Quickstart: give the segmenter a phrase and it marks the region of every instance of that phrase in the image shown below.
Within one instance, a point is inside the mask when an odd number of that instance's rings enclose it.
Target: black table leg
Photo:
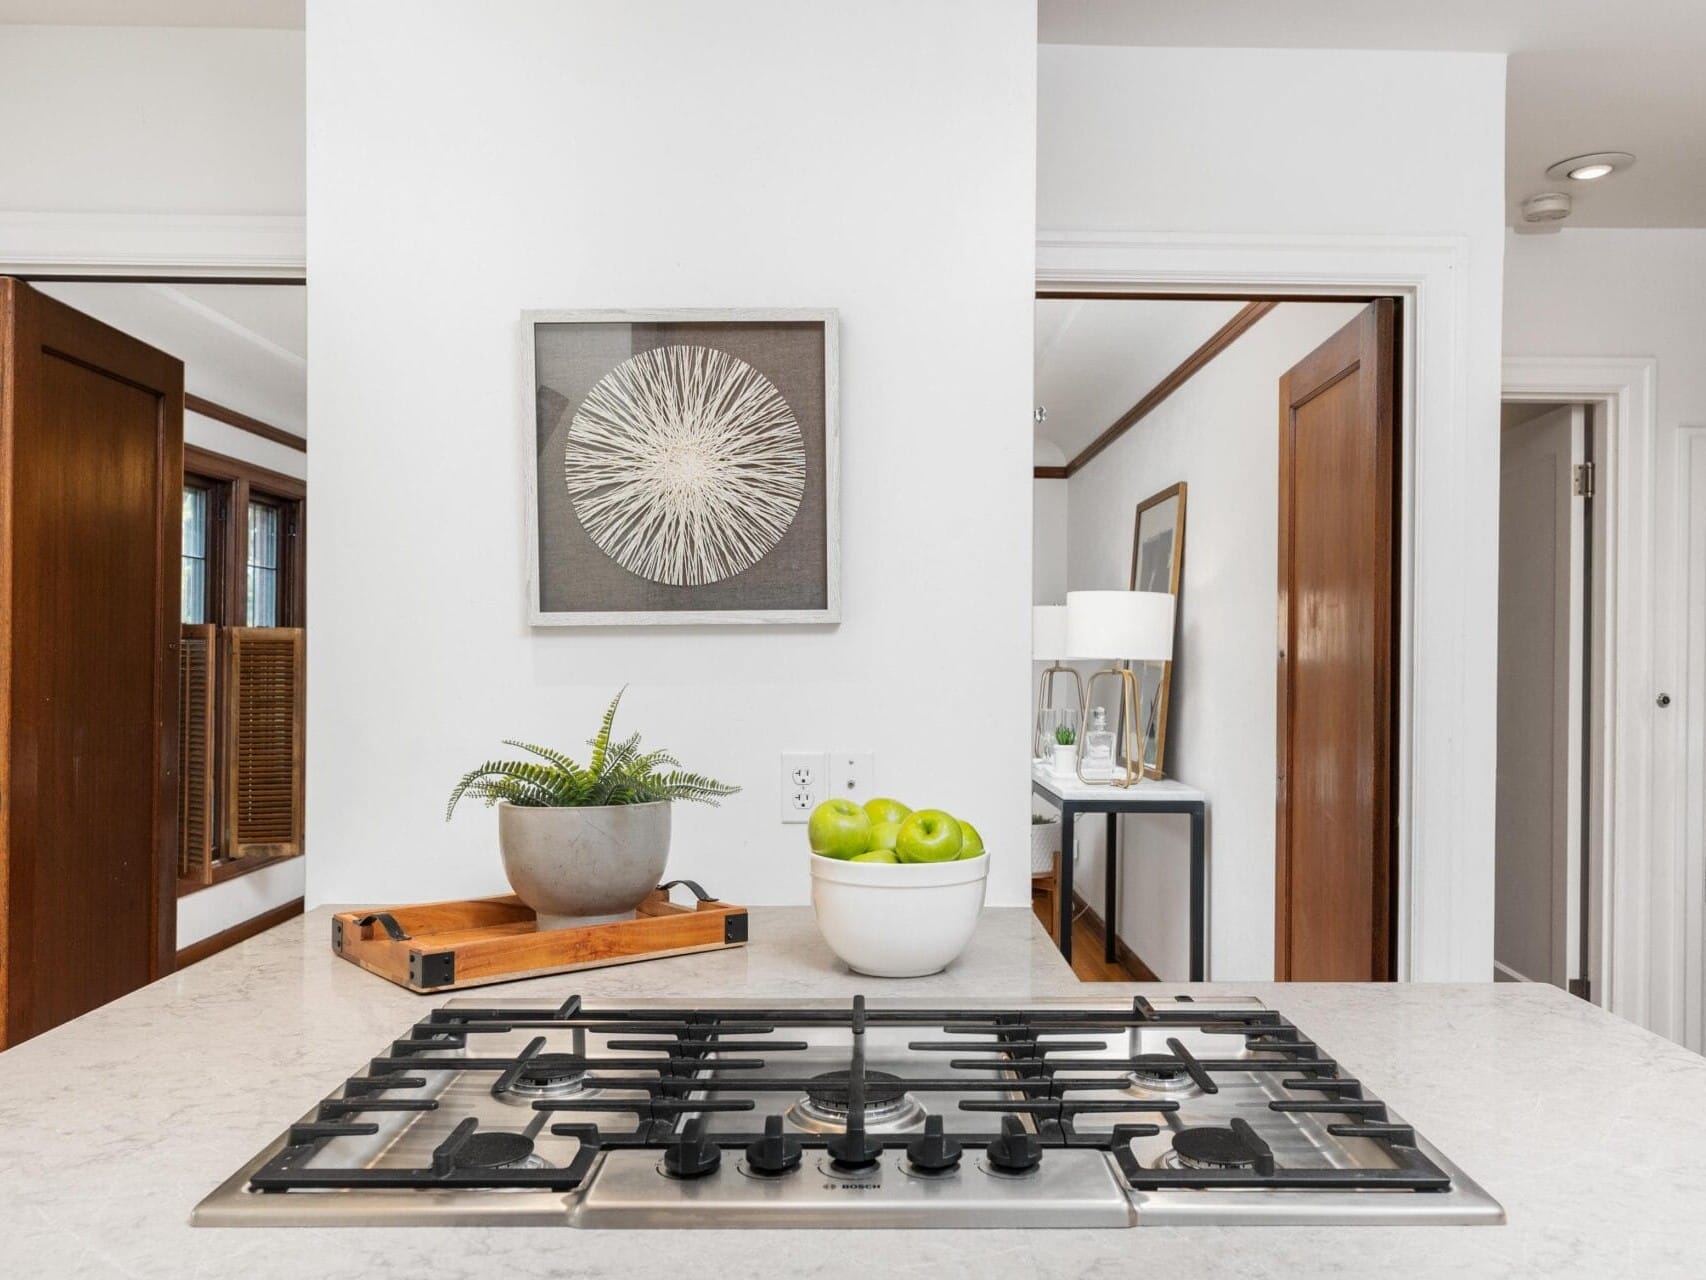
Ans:
[[[1191,833],[1190,840],[1191,861],[1190,880],[1190,980],[1194,982],[1204,981],[1206,976],[1205,944],[1206,920],[1205,816],[1203,807],[1199,804],[1190,810]]]
[[[1062,843],[1059,882],[1057,886],[1058,906],[1058,947],[1064,959],[1070,964],[1072,956],[1072,927],[1074,830],[1076,810],[1072,804],[1062,804]]]
[[[1107,818],[1105,862],[1104,933],[1104,961],[1110,965],[1116,962],[1116,883],[1118,855],[1117,845],[1118,833],[1118,814],[1109,811]]]

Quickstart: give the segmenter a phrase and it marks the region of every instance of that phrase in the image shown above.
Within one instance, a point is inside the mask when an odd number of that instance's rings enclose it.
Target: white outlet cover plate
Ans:
[[[843,752],[829,752],[829,780],[828,795],[847,798],[862,804],[876,796],[874,765],[874,754],[870,752]]]
[[[829,794],[827,752],[785,751],[781,753],[779,781],[780,819],[783,823],[802,824],[807,822],[811,813]]]

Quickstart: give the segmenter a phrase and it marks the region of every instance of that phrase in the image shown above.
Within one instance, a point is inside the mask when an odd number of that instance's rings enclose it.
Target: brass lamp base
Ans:
[[[1085,785],[1103,785],[1127,788],[1141,781],[1145,744],[1138,715],[1140,699],[1138,682],[1133,671],[1128,668],[1107,668],[1096,672],[1091,676],[1083,696],[1094,690],[1097,681],[1106,676],[1115,678],[1120,685],[1123,711],[1125,768],[1123,777],[1117,776],[1101,779],[1086,776],[1083,767],[1084,755],[1083,748],[1084,736],[1088,729],[1088,701],[1081,701],[1079,741],[1080,747],[1077,762],[1077,775],[1079,782]]]

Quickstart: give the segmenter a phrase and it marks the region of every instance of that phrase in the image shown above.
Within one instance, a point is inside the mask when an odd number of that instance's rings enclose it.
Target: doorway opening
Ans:
[[[306,287],[299,272],[150,273],[126,270],[14,271],[17,287],[98,332],[114,333],[180,362],[182,391],[168,430],[174,466],[169,568],[167,657],[176,694],[163,716],[174,746],[161,766],[162,784],[174,793],[160,820],[158,929],[164,969],[183,967],[301,911],[303,898],[303,678],[306,560]],[[75,496],[85,509],[101,510],[107,495],[97,486]]]
[[[1033,725],[1033,787],[1044,820],[1065,807],[1105,813],[1112,797],[1127,805],[1104,821],[1072,823],[1076,857],[1033,860],[1034,884],[1056,938],[1082,978],[1194,977],[1205,932],[1215,978],[1386,980],[1400,973],[1400,845],[1403,568],[1404,299],[1352,291],[1286,295],[1041,288],[1037,297],[1034,604],[1045,609],[1082,590],[1161,590],[1176,597],[1170,657],[1137,663],[1146,780],[1128,789],[1075,787],[1037,745],[1063,730],[1116,729],[1121,707],[1081,708],[1077,725]],[[1084,678],[1127,657],[1033,651],[1039,667],[1063,659]],[[1212,812],[1213,852],[1204,859],[1195,827],[1183,821],[1193,800]]]
[[[1505,401],[1501,413],[1497,794],[1496,805],[1494,979],[1547,982],[1594,1001],[1603,967],[1604,793],[1605,769],[1606,521],[1602,518],[1606,424],[1603,407],[1587,401]]]

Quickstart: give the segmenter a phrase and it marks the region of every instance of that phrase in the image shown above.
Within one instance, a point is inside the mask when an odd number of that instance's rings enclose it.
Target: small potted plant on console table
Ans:
[[[1063,778],[1076,775],[1077,769],[1077,753],[1076,730],[1069,724],[1059,724],[1054,731],[1054,745],[1052,749],[1052,770],[1058,776]]]

